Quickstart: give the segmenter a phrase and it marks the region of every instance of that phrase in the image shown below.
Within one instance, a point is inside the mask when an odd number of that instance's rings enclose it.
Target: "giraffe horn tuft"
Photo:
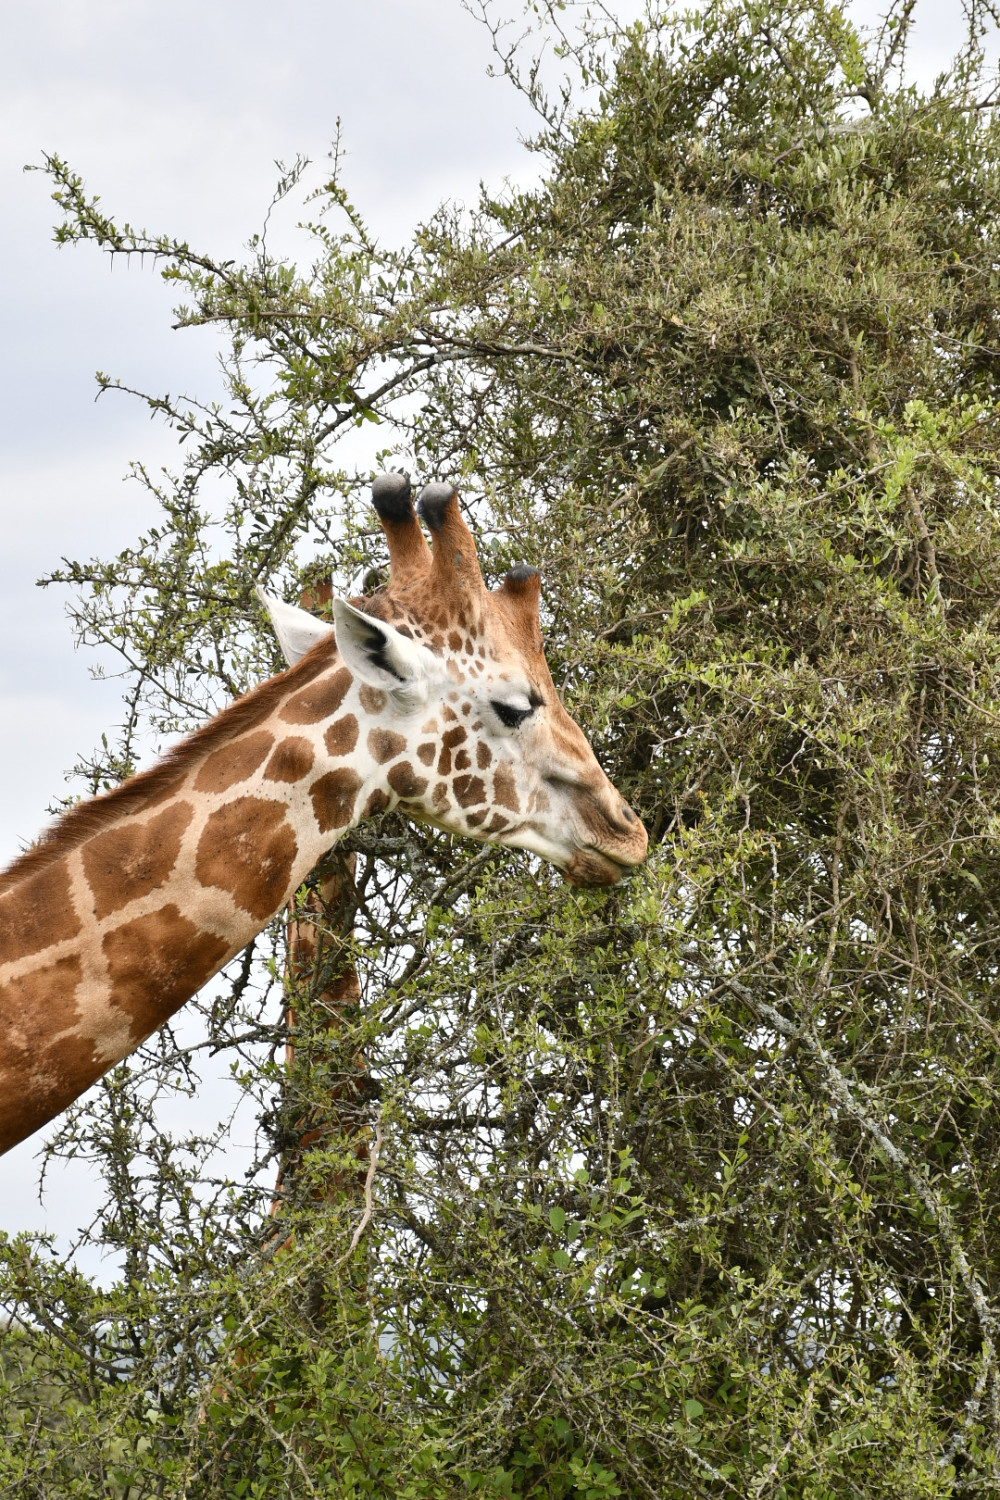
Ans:
[[[412,488],[408,475],[404,473],[383,473],[376,477],[372,485],[372,503],[381,520],[393,523],[406,522],[413,513]]]
[[[404,587],[415,579],[426,575],[431,565],[431,554],[414,510],[410,478],[404,473],[385,473],[377,476],[372,485],[372,502],[382,524],[389,548],[392,582],[398,587]]]
[[[524,564],[517,564],[509,570],[496,592],[495,596],[507,601],[522,615],[526,614],[538,619],[541,585],[541,576],[538,570]]]
[[[427,484],[421,491],[417,504],[418,513],[427,524],[432,533],[436,534],[441,531],[445,524],[450,503],[454,499],[457,507],[457,491],[454,485],[442,482]]]
[[[505,576],[502,586],[512,593],[516,594],[537,592],[540,587],[541,576],[538,570],[528,565],[521,563],[513,566]]]

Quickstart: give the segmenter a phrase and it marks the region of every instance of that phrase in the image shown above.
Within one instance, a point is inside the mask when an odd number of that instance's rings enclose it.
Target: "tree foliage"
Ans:
[[[525,557],[544,567],[548,658],[570,706],[652,834],[648,866],[611,894],[574,891],[526,856],[463,845],[390,816],[350,835],[358,866],[355,952],[365,1001],[333,1031],[303,983],[291,1077],[278,1059],[282,930],[276,925],[201,1004],[206,1028],[193,1043],[164,1034],[71,1113],[53,1144],[101,1161],[110,1195],[94,1234],[120,1252],[122,1272],[108,1289],[92,1285],[27,1238],[4,1245],[0,1492],[29,1496],[620,1496],[931,1497],[994,1492],[1000,1479],[1000,1134],[1000,444],[1000,143],[971,12],[969,44],[930,94],[903,85],[898,70],[912,7],[867,38],[829,0],[709,0],[700,11],[571,41],[577,83],[551,108],[531,71],[520,79],[541,111],[539,185],[484,202],[468,219],[443,211],[400,252],[374,244],[335,176],[314,195],[310,269],[273,261],[260,238],[243,261],[216,262],[179,243],[116,226],[63,161],[50,159],[65,241],[154,255],[186,301],[179,320],[224,329],[226,396],[218,405],[150,399],[186,442],[179,474],[156,482],[162,519],[121,557],[66,565],[80,637],[118,644],[130,669],[125,737],[86,769],[95,789],[130,769],[140,729],[183,730],[277,664],[251,594],[256,580],[296,591],[330,572],[338,585],[384,561],[344,439],[371,422],[385,459],[459,479],[494,573]],[[257,1170],[235,1183],[212,1166],[218,1138],[168,1132],[157,1106],[198,1086],[199,1056],[221,1048],[260,1123]],[[305,1119],[324,1126],[271,1218],[268,1166]],[[371,1214],[359,1243],[359,1156],[374,1165]]]

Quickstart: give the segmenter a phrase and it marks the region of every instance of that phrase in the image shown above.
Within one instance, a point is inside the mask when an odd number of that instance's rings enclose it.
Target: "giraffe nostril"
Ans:
[[[628,804],[622,802],[621,807],[621,812],[627,823],[635,823],[637,820],[637,816]]]

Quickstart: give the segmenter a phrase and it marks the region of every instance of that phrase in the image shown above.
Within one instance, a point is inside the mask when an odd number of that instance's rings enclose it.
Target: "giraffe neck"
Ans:
[[[51,1119],[179,1009],[276,914],[324,853],[357,821],[404,798],[414,773],[399,757],[406,741],[376,723],[385,695],[355,681],[339,661],[332,641],[250,695],[174,750],[162,765],[68,815],[41,844],[0,877],[0,1153]]]

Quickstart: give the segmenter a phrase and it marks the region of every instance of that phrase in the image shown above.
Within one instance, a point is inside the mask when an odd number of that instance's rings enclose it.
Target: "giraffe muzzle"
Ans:
[[[612,885],[644,861],[648,850],[648,837],[641,821],[628,805],[621,802],[622,818],[610,839],[603,831],[598,841],[587,843],[577,850],[563,869],[569,883],[580,885]],[[628,821],[623,820],[625,809],[631,815]]]
[[[570,884],[580,886],[608,886],[616,884],[634,866],[620,863],[595,847],[578,851],[563,869],[564,876]]]
[[[569,862],[564,868],[568,879],[577,884],[614,884],[624,873],[645,861],[648,849],[648,837],[643,823],[610,782],[606,781],[603,786],[578,788],[573,809],[577,848]]]

